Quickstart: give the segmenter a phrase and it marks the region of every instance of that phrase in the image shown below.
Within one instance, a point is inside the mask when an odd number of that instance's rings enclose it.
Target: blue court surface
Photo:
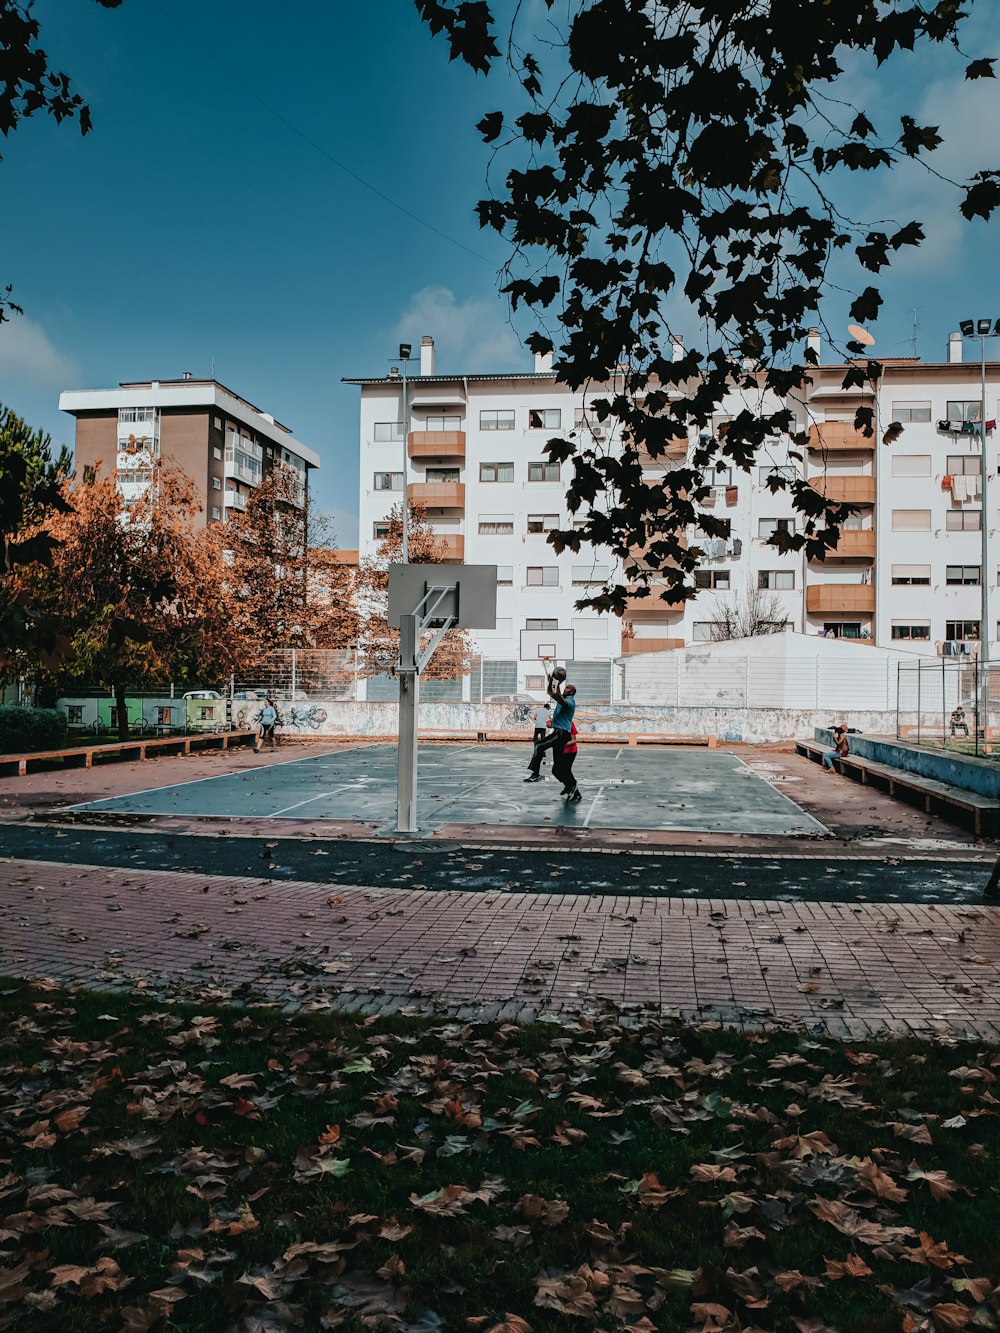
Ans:
[[[559,797],[560,785],[548,775],[543,783],[525,785],[530,745],[426,745],[420,749],[418,813],[421,830],[430,832],[446,824],[688,831],[794,836],[825,835],[826,828],[731,753],[706,749],[582,747],[574,770],[584,799],[570,806]],[[74,806],[75,811],[124,815],[364,822],[380,833],[393,833],[396,814],[396,746],[374,744],[286,760],[264,760],[259,767]]]

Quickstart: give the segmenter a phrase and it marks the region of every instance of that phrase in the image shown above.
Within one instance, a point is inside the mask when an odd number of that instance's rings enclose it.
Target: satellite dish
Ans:
[[[870,346],[874,344],[875,340],[874,336],[864,328],[853,324],[848,326],[848,332],[855,341],[865,346]]]

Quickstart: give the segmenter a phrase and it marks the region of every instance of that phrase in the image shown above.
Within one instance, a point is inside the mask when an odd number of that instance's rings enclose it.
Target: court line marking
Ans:
[[[287,812],[318,800],[337,795],[341,791],[347,790],[354,784],[350,783],[346,783],[327,791],[280,809],[262,817],[268,819],[273,819]]]
[[[591,804],[587,814],[584,820],[583,827],[588,827],[596,806],[598,800],[604,791],[606,784],[601,784]]]
[[[731,751],[727,751],[737,762],[742,765],[749,775],[761,782],[783,801],[790,805],[802,816],[813,823],[824,835],[830,835],[831,830],[783,792],[771,784],[766,782],[759,774],[755,773],[747,762],[740,756]],[[785,836],[795,836],[795,834],[786,832]]]

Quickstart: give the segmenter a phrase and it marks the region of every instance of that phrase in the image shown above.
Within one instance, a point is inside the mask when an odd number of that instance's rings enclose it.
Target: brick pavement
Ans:
[[[157,994],[276,1003],[291,1008],[336,1008],[368,1012],[448,1010],[462,1017],[527,1017],[594,1010],[606,1003],[746,1026],[795,1025],[841,1037],[947,1033],[998,1041],[1000,1032],[1000,908],[633,898],[561,893],[517,894],[414,891],[330,885],[0,860],[0,972],[101,988],[134,988]]]

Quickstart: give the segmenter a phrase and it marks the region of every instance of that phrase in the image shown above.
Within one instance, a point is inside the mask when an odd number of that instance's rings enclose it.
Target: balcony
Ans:
[[[441,548],[441,559],[446,563],[464,563],[464,535],[458,534],[442,534],[438,533],[434,535]]]
[[[810,478],[810,485],[831,502],[861,506],[874,506],[876,497],[875,480],[874,476],[827,476]]]
[[[260,466],[252,468],[227,456],[224,463],[224,474],[226,478],[235,478],[247,484],[255,486],[260,483],[262,474]]]
[[[681,638],[631,638],[622,640],[621,649],[621,656],[627,656],[678,649],[685,647],[685,640]]]
[[[409,484],[407,493],[410,501],[429,508],[442,509],[465,509],[465,484],[460,482],[436,483],[417,482]]]
[[[836,452],[851,451],[871,451],[875,448],[876,436],[867,437],[851,423],[846,422],[829,421],[810,426],[808,434],[808,449],[816,451]]]
[[[226,510],[235,510],[241,512],[245,511],[246,505],[246,497],[241,493],[230,490],[224,491],[224,501]]]
[[[410,459],[428,458],[466,458],[466,432],[458,430],[446,430],[444,431],[411,431],[407,437],[408,455]]]
[[[662,600],[660,595],[667,585],[661,584],[650,584],[649,595],[643,597],[633,596],[628,597],[625,604],[625,614],[628,618],[660,619],[683,615],[683,603],[668,603]]]
[[[876,549],[876,532],[872,529],[864,530],[843,530],[836,545],[827,552],[827,560],[853,560],[874,561]]]
[[[844,613],[870,615],[874,613],[875,605],[875,590],[871,584],[847,584],[825,583],[808,586],[806,590],[806,608],[808,613],[837,614]]]

